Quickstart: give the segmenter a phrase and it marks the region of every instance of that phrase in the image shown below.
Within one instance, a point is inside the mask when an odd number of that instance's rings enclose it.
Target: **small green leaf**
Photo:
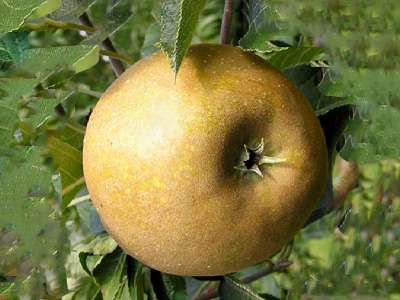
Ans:
[[[80,72],[92,66],[97,62],[98,52],[98,46],[80,45],[74,46],[67,46],[43,48],[27,49],[25,57],[19,65],[19,69],[35,74],[38,78],[43,79],[47,78],[49,75],[62,68],[72,66],[76,72]]]
[[[224,277],[220,285],[218,290],[218,294],[221,300],[261,300],[264,299],[255,292],[247,285],[241,282],[233,276],[224,276]]]
[[[96,7],[96,10],[91,10],[89,14],[96,28],[96,32],[83,41],[83,44],[89,45],[93,45],[98,44],[105,40],[107,37],[111,36],[123,26],[129,19],[132,15],[131,9],[132,5],[131,1],[127,0],[119,0],[114,2],[112,6],[108,8],[108,2],[106,1],[99,4],[103,5]]]
[[[321,48],[315,47],[290,47],[286,49],[281,51],[276,51],[269,55],[267,59],[270,64],[281,70],[302,64],[307,64],[315,60],[322,59],[323,52]]]
[[[65,22],[71,21],[69,22],[75,21],[97,0],[63,0],[61,6],[55,11],[49,15],[49,18],[61,21],[67,21]]]
[[[206,2],[205,0],[167,0],[162,2],[161,13],[161,35],[160,40],[161,46],[170,59],[171,66],[175,73],[177,74],[183,59],[190,45],[195,28],[200,14]]]
[[[239,43],[240,47],[244,49],[261,52],[267,52],[271,50],[271,45],[267,42],[273,39],[278,31],[279,33],[279,28],[277,21],[279,18],[277,11],[269,5],[268,5],[266,0],[249,0],[248,3],[248,21],[249,27],[247,33],[240,39]]]
[[[103,234],[98,236],[97,237],[87,244],[83,244],[79,245],[76,249],[76,251],[81,252],[89,253],[95,255],[105,255],[113,252],[118,246],[116,242],[107,234]]]
[[[99,60],[99,51],[100,51],[99,47],[93,47],[90,51],[80,58],[75,62],[72,65],[73,70],[77,73],[82,72],[96,65]]]

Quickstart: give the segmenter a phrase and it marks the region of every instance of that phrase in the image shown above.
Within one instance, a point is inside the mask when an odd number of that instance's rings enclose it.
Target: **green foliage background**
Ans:
[[[193,278],[183,278],[155,272],[124,254],[104,231],[85,187],[82,170],[81,149],[88,115],[102,93],[115,78],[106,53],[101,50],[101,41],[109,36],[126,66],[162,47],[171,58],[172,65],[177,71],[190,43],[218,42],[223,5],[223,0],[191,1],[122,0],[118,1],[94,0],[21,0],[8,7],[3,0],[0,4],[0,288],[0,293],[11,299],[50,297],[69,299],[156,299],[161,293],[168,299],[184,299],[206,284]],[[315,299],[371,296],[384,299],[400,299],[400,170],[399,151],[400,147],[399,54],[400,8],[396,1],[293,1],[290,5],[280,0],[236,1],[232,30],[233,41],[245,49],[253,51],[289,75],[308,97],[317,115],[322,115],[335,108],[349,104],[354,105],[354,116],[349,122],[342,140],[341,156],[361,163],[361,179],[359,187],[352,191],[343,207],[305,228],[295,239],[289,259],[292,263],[287,272],[271,274],[251,283],[253,290],[263,296],[297,299],[301,297]],[[231,299],[259,299],[234,280],[226,277],[219,292]],[[72,27],[86,10],[96,30],[90,34]],[[272,263],[266,262],[234,275],[238,277],[250,274]],[[335,175],[334,184],[341,179]],[[279,255],[270,259],[278,261]]]

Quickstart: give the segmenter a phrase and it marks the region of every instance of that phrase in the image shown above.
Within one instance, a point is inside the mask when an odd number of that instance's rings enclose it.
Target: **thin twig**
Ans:
[[[360,173],[357,163],[353,161],[347,161],[343,159],[338,155],[337,158],[338,175],[339,179],[334,191],[334,197],[333,202],[336,209],[339,209],[342,205],[346,198],[349,193],[358,186]]]
[[[270,264],[264,268],[259,270],[256,272],[240,279],[241,282],[248,284],[270,274],[274,272],[281,272],[287,269],[292,263],[292,262],[286,260],[282,260],[277,262],[273,264]],[[218,285],[216,286],[213,281],[208,288],[198,296],[191,299],[193,300],[207,300],[212,299],[218,297]]]
[[[220,40],[221,44],[230,44],[231,40],[230,33],[231,25],[233,10],[233,0],[225,0],[224,12],[223,15],[220,33]]]
[[[111,58],[115,58],[119,60],[127,62],[129,64],[133,64],[133,60],[129,56],[122,54],[118,52],[109,51],[107,50],[101,49],[100,52],[101,55],[107,56]]]
[[[285,260],[283,260],[269,266],[264,269],[260,269],[260,270],[241,279],[242,282],[247,284],[257,280],[274,272],[281,272],[287,269],[292,263],[292,262]]]
[[[124,72],[125,68],[123,64],[120,60],[116,58],[110,57],[110,61],[112,68],[114,72],[117,77],[121,75]],[[102,42],[102,46],[106,51],[117,52],[109,38],[107,38]],[[79,18],[80,22],[85,25],[88,26],[93,27],[93,25],[87,13],[83,13]]]

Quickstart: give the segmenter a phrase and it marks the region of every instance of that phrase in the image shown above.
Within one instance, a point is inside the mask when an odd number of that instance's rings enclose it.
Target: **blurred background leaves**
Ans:
[[[118,1],[94,0],[13,1],[13,6],[7,6],[5,0],[0,4],[0,294],[12,299],[25,298],[104,299],[196,299],[209,290],[217,296],[219,280],[186,278],[162,274],[143,265],[123,253],[113,240],[106,234],[85,187],[82,169],[82,144],[87,118],[101,94],[115,78],[110,62],[110,56],[120,58],[124,67],[160,49],[163,41],[174,44],[171,51],[177,69],[189,43],[218,42],[224,3],[219,0],[210,0],[195,4],[190,1],[167,1],[170,7],[186,18],[179,24],[165,22],[165,4],[155,0],[122,0]],[[359,298],[369,296],[379,299],[400,299],[400,205],[400,172],[399,151],[400,147],[399,32],[400,9],[396,1],[297,1],[289,3],[279,0],[235,0],[232,24],[232,42],[249,51],[253,51],[286,73],[308,97],[317,115],[322,116],[336,108],[351,104],[354,112],[337,147],[343,157],[361,163],[359,185],[334,212],[308,226],[297,236],[290,250],[285,249],[270,260],[223,279],[219,292],[221,297],[234,297],[230,293],[242,295],[247,286],[235,285],[236,278],[247,279],[261,271],[268,274],[248,283],[252,290],[245,297],[304,299]],[[333,186],[338,187],[342,182],[339,158],[333,172]],[[116,51],[105,52],[102,43],[108,37]],[[93,24],[83,26],[79,20],[85,12]],[[174,33],[165,40],[166,26]],[[182,2],[187,11],[177,8]],[[186,17],[195,6],[195,14]]]

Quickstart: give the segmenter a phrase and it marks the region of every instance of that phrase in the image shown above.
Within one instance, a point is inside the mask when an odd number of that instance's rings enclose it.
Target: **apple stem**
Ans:
[[[239,171],[243,175],[250,173],[255,174],[261,178],[263,178],[263,175],[260,166],[264,164],[273,164],[285,162],[287,159],[283,158],[268,156],[263,155],[264,147],[264,140],[265,139],[261,138],[260,142],[256,143],[255,146],[248,146],[244,143],[244,148],[241,155],[240,161],[238,165],[233,168]]]

